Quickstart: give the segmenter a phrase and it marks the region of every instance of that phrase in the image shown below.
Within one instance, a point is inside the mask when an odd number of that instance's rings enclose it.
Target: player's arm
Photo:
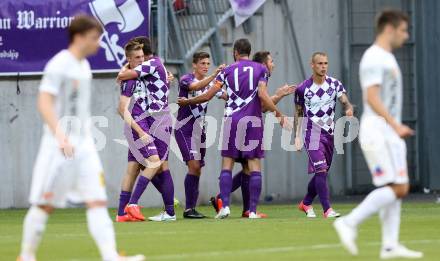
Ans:
[[[41,115],[44,122],[46,123],[50,130],[54,135],[58,143],[60,148],[65,156],[69,158],[73,156],[74,152],[73,147],[70,143],[67,136],[59,126],[59,120],[57,117],[55,110],[55,102],[56,96],[48,92],[40,91],[38,97],[38,109]]]
[[[117,80],[118,82],[128,80],[135,79],[139,76],[138,72],[132,69],[125,69],[120,71],[117,77]]]
[[[414,134],[414,131],[406,125],[400,124],[390,115],[383,103],[380,97],[380,85],[373,85],[368,87],[366,91],[366,98],[367,102],[373,110],[377,114],[385,119],[385,120],[396,132],[402,138],[410,136]]]
[[[184,106],[198,104],[206,102],[212,99],[216,94],[218,92],[221,90],[223,83],[219,81],[216,81],[213,87],[209,88],[208,91],[207,91],[200,95],[192,98],[189,98],[179,97],[177,102],[179,106]]]
[[[338,98],[341,104],[343,105],[345,114],[347,116],[352,116],[354,115],[354,111],[353,106],[350,102],[347,95],[344,93]]]
[[[262,104],[263,108],[266,108],[267,111],[275,112],[275,116],[280,118],[280,122],[281,126],[288,128],[289,128],[288,124],[286,127],[285,123],[288,123],[285,121],[285,117],[286,116],[281,113],[273,102],[267,91],[267,83],[264,81],[260,81],[258,87],[258,95]]]
[[[191,91],[195,91],[200,90],[204,88],[209,85],[209,83],[213,81],[220,72],[225,68],[225,64],[222,64],[216,69],[214,73],[213,73],[204,79],[200,81],[196,82],[192,82],[188,87],[189,90]]]
[[[147,143],[151,140],[151,136],[142,129],[132,116],[128,108],[130,103],[131,98],[123,95],[120,96],[120,97],[118,109],[119,114],[124,121],[135,131],[137,132],[139,137]]]
[[[272,101],[275,105],[284,97],[289,95],[295,92],[296,88],[296,85],[290,85],[285,84],[277,89],[275,93],[275,94],[270,97]],[[262,108],[263,112],[265,112],[268,110],[264,106]]]
[[[301,118],[304,115],[303,108],[301,105],[296,104],[295,107],[294,125],[295,135],[295,146],[297,150],[300,150],[301,148],[301,140],[302,132],[301,134],[302,126],[302,122]]]

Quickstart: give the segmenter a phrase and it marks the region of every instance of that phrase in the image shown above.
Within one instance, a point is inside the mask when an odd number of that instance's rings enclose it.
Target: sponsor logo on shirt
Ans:
[[[325,160],[321,160],[321,161],[314,162],[313,165],[315,166],[319,165],[324,164],[327,162]]]
[[[378,166],[376,166],[376,169],[375,167],[373,175],[377,177],[384,175],[384,173],[382,169]]]

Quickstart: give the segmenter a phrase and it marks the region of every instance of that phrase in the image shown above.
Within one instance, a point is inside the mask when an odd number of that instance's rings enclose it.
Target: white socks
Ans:
[[[378,188],[369,193],[365,199],[348,215],[344,218],[344,222],[348,225],[353,226],[351,227],[356,227],[366,219],[374,214],[384,207],[396,201],[396,196],[394,192],[391,187],[387,186]]]
[[[391,249],[397,246],[399,241],[400,220],[401,214],[401,208],[402,200],[398,199],[393,202],[380,210],[379,214],[382,226],[382,249]]]
[[[28,211],[26,216],[24,220],[23,231],[23,235],[21,247],[21,251],[20,256],[25,261],[31,261],[35,260],[35,254],[44,232],[49,215],[44,211],[40,208],[36,206],[32,206]]]
[[[119,256],[116,250],[115,234],[114,231],[113,224],[105,207],[96,207],[94,208],[90,208],[86,211],[88,227],[89,231],[96,243],[100,252],[101,256],[104,261],[113,261],[118,260]]]

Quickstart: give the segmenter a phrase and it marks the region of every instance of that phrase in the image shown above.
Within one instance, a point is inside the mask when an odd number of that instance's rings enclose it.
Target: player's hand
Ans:
[[[228,101],[229,97],[227,93],[225,92],[224,91],[220,97],[220,99],[222,99],[226,101]]]
[[[286,84],[280,87],[276,90],[275,95],[279,97],[283,97],[291,94],[295,92],[296,90],[296,85],[288,85]]]
[[[404,138],[409,137],[414,135],[414,130],[413,130],[409,127],[407,125],[401,124],[397,124],[394,128],[394,129],[398,135],[402,138]]]
[[[294,144],[295,147],[297,151],[301,151],[302,147],[302,141],[300,137],[295,137]]]
[[[60,141],[59,143],[59,147],[61,151],[61,153],[66,157],[64,158],[70,159],[74,157],[74,148],[68,140],[69,139],[65,138]]]
[[[173,74],[171,72],[167,71],[167,79],[168,83],[172,82],[175,78]]]
[[[220,73],[226,66],[225,64],[221,64],[216,70],[215,73],[216,75]]]
[[[145,132],[143,132],[139,135],[141,140],[144,144],[148,144],[154,141],[153,137],[147,133]]]
[[[354,115],[354,111],[353,106],[348,106],[350,107],[346,108],[345,113],[345,115],[349,117],[353,117]]]
[[[290,118],[289,118],[285,115],[281,115],[280,120],[280,124],[284,130],[291,131],[293,128],[293,124]]]
[[[178,105],[181,106],[185,106],[189,105],[188,99],[184,97],[178,97],[177,102]]]

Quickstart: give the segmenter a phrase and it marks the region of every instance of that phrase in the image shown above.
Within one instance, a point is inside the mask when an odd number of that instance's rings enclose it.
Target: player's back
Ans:
[[[169,85],[167,78],[167,71],[165,67],[162,63],[159,57],[155,56],[150,59],[144,62],[135,69],[135,70],[140,72],[139,76],[140,76],[144,83],[146,87],[147,95],[147,108],[148,112],[152,113],[157,112],[168,109],[168,105]]]
[[[47,92],[55,96],[55,104],[57,116],[59,118],[61,126],[67,135],[74,136],[78,136],[91,135],[90,109],[91,91],[91,85],[92,75],[88,61],[86,59],[78,60],[69,50],[62,50],[51,59],[47,64],[45,68],[43,77],[39,87],[40,91]],[[45,126],[45,134],[51,134],[47,126]]]
[[[374,85],[378,85],[380,88],[380,93],[381,99],[387,109],[391,115],[396,121],[401,122],[402,104],[402,75],[396,59],[393,54],[376,45],[373,45],[366,50],[361,59],[359,73],[360,81],[363,92],[364,110],[363,117],[373,116],[377,115],[372,109],[366,101],[366,89]]]
[[[229,98],[225,106],[225,116],[230,116],[239,115],[239,117],[248,116],[254,116],[261,117],[262,112],[261,107],[261,103],[258,94],[258,90],[259,82],[262,81],[267,82],[268,78],[268,73],[266,67],[259,63],[246,59],[242,59],[228,66],[221,72],[217,78],[225,84],[227,93]]]

